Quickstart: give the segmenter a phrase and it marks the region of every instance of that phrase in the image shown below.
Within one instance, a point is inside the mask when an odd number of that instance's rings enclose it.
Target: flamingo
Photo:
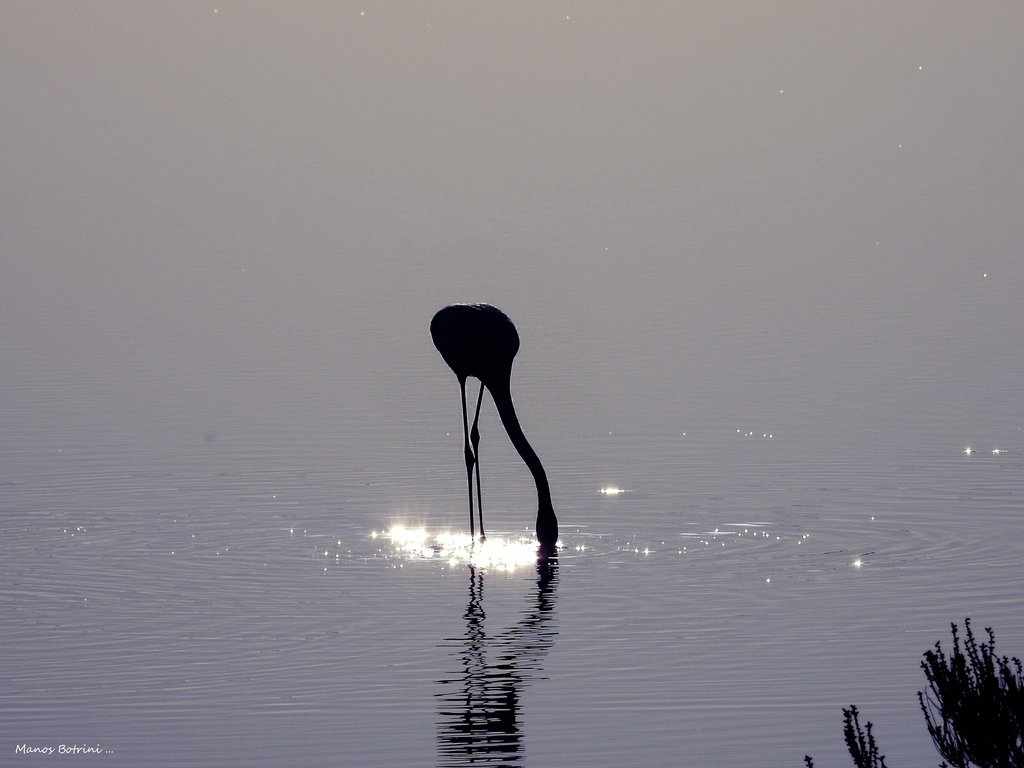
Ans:
[[[514,323],[500,310],[488,304],[454,304],[443,308],[435,314],[430,324],[430,331],[435,346],[458,379],[461,393],[464,436],[464,454],[468,480],[471,535],[475,538],[473,511],[473,473],[476,468],[477,498],[481,537],[485,538],[479,475],[479,438],[478,421],[484,388],[490,392],[508,436],[534,478],[538,497],[536,535],[543,548],[552,550],[558,538],[558,524],[552,505],[547,478],[542,464],[522,431],[511,399],[510,384],[512,364],[521,344]],[[469,427],[466,403],[466,381],[470,376],[481,381],[472,428]]]

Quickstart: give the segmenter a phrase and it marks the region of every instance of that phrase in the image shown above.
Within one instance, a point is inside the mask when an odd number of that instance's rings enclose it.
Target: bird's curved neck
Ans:
[[[538,497],[537,533],[542,543],[553,545],[557,537],[557,521],[553,509],[547,477],[544,469],[537,455],[523,433],[515,411],[510,393],[508,378],[486,383],[493,397],[502,422],[512,443],[528,467],[535,481]]]

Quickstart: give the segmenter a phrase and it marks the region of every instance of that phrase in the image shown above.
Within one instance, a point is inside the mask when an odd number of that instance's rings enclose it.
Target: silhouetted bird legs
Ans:
[[[475,462],[477,493],[477,511],[479,519],[479,526],[481,530],[481,541],[486,539],[482,515],[482,496],[480,480],[479,453],[478,445],[479,447],[480,436],[478,428],[478,424],[484,388],[483,382],[481,382],[473,424],[470,433],[470,440],[474,454]]]
[[[469,515],[471,530],[471,535],[475,540],[475,533],[473,509],[473,489],[472,484],[473,472],[473,468],[475,461],[475,456],[470,446],[469,427],[467,413],[465,391],[465,378],[460,377],[459,381],[460,385],[464,431],[464,453],[467,472],[468,491],[469,501]]]

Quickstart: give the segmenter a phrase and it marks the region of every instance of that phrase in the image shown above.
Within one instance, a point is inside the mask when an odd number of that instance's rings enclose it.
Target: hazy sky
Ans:
[[[380,409],[451,385],[425,334],[432,310],[453,300],[492,300],[513,315],[524,335],[522,387],[544,383],[549,406],[646,425],[756,413],[801,420],[847,407],[851,424],[911,411],[923,423],[945,418],[969,430],[981,420],[1018,425],[1022,422],[1022,138],[1024,134],[1021,39],[1024,6],[1017,2],[719,3],[635,2],[124,2],[5,0],[0,9],[0,115],[4,140],[0,152],[0,409],[9,435],[45,421],[89,424],[121,419],[130,427],[192,413],[200,425],[229,412],[247,419],[305,399],[310,419]]]

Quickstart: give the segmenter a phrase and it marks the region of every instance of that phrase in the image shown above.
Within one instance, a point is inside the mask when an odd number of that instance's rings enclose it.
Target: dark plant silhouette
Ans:
[[[977,643],[969,620],[965,619],[965,639],[961,641],[957,624],[951,625],[953,639],[952,652],[948,657],[939,643],[925,654],[921,663],[928,685],[926,690],[917,693],[928,731],[937,750],[948,765],[958,768],[974,765],[980,768],[1007,768],[1024,766],[1024,676],[1020,659],[996,655],[994,631],[987,627],[988,642]]]
[[[859,721],[859,713],[855,704],[843,709],[844,727],[844,738],[849,752],[856,768],[887,768],[884,756],[880,754],[873,732],[873,723],[868,721],[863,729]]]
[[[951,654],[947,655],[940,642],[924,653],[921,666],[929,687],[917,694],[930,737],[943,760],[941,768],[1024,768],[1024,670],[1020,658],[1000,656],[996,653],[994,631],[987,627],[988,642],[977,643],[969,619],[965,619],[965,639],[961,640],[958,624],[951,623],[953,641]],[[845,741],[856,768],[886,768],[884,756],[879,753],[870,722],[862,730],[857,707],[843,708]],[[813,758],[805,754],[805,768],[814,768]]]
[[[873,734],[873,723],[869,721],[862,727],[859,720],[859,710],[854,704],[847,708],[843,708],[843,727],[844,739],[854,764],[856,768],[887,768],[884,755],[880,754],[877,743]],[[804,760],[806,768],[814,768],[813,758],[809,755],[805,755]]]

